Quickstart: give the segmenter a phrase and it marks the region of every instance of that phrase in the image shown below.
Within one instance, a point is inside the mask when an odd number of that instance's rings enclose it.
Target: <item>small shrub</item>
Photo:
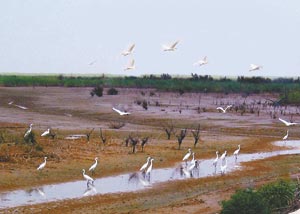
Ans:
[[[226,201],[222,201],[222,207],[221,214],[238,214],[255,213],[266,214],[270,213],[268,209],[268,207],[262,196],[257,192],[251,189],[247,189],[245,190],[240,190],[236,191],[236,193],[232,195],[230,199]]]
[[[107,95],[117,95],[118,94],[118,90],[114,89],[116,88],[111,88],[107,91]]]
[[[139,105],[143,104],[142,103],[142,101],[140,100],[136,100],[136,104]]]
[[[103,96],[103,87],[101,86],[97,86],[94,88],[93,89],[90,93],[92,97],[95,95],[97,95],[99,97]]]
[[[148,104],[146,100],[143,100],[142,105],[142,106],[146,111],[148,108]]]
[[[155,96],[155,92],[151,91],[150,94],[150,96]]]
[[[35,151],[43,151],[43,147],[40,145],[36,145],[35,149],[37,150]]]
[[[109,126],[109,128],[114,129],[119,129],[123,127],[124,125],[125,127],[125,123],[121,122],[111,122]]]

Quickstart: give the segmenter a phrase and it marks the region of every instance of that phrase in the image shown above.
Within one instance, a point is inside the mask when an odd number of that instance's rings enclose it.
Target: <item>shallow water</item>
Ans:
[[[145,176],[138,172],[109,177],[100,178],[95,180],[94,185],[87,185],[85,180],[42,186],[25,190],[19,190],[0,193],[0,209],[25,205],[68,199],[78,198],[90,195],[124,192],[130,192],[150,188],[158,183],[181,179],[195,178],[199,178],[211,176],[220,176],[220,169],[221,161],[219,160],[216,170],[212,164],[215,157],[211,159],[201,160],[200,159],[198,167],[191,172],[185,169],[185,163],[178,164],[178,166],[173,168],[155,169],[155,161],[152,163],[154,168],[151,173],[151,177]],[[287,150],[249,154],[239,154],[237,162],[233,156],[227,156],[227,173],[241,168],[239,163],[281,155],[292,154],[296,154],[300,153],[300,141],[281,141],[274,143],[277,145],[291,147]]]

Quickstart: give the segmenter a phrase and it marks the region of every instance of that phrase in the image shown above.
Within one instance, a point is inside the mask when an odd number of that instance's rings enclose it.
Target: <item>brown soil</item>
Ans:
[[[201,128],[201,140],[194,150],[197,158],[213,158],[216,150],[222,151],[227,150],[230,155],[240,143],[242,153],[248,153],[278,149],[270,143],[279,140],[284,136],[287,128],[278,120],[278,116],[288,120],[292,114],[295,121],[300,121],[297,107],[275,108],[277,119],[272,119],[270,113],[274,107],[262,104],[269,98],[275,99],[276,95],[267,94],[244,97],[240,95],[200,94],[189,93],[181,95],[155,91],[155,96],[150,96],[151,89],[146,90],[130,89],[119,89],[120,95],[90,98],[89,93],[92,88],[51,88],[41,87],[27,88],[0,88],[0,133],[4,140],[0,145],[0,191],[4,191],[53,183],[82,179],[81,168],[87,168],[92,164],[95,157],[99,157],[100,161],[95,177],[101,177],[135,171],[142,165],[149,154],[155,158],[154,168],[160,168],[174,166],[180,161],[188,148],[193,146],[193,138],[190,132],[184,140],[180,151],[174,134],[168,141],[162,127],[173,122],[177,132],[182,128],[194,129],[200,122]],[[260,185],[266,182],[298,173],[297,164],[299,156],[288,156],[276,157],[244,164],[243,170],[232,173],[225,176],[217,176],[212,178],[192,179],[158,185],[148,190],[132,193],[111,194],[86,197],[81,199],[54,202],[46,204],[12,208],[4,212],[54,213],[139,213],[144,211],[148,213],[217,213],[220,209],[220,202],[228,198],[237,188]],[[139,145],[135,154],[131,154],[131,147],[125,147],[124,138],[130,134],[151,137],[143,153]],[[30,123],[34,124],[33,128],[39,148],[23,144],[23,135]],[[224,106],[228,104],[240,105],[245,101],[247,111],[243,114],[232,110],[225,114],[219,113],[215,108],[220,105]],[[72,134],[87,134],[92,128],[96,128],[88,143],[85,138],[74,140],[65,140],[66,136]],[[57,135],[54,140],[40,137],[40,133],[48,128],[52,128]],[[48,157],[48,163],[43,173],[37,173],[36,168],[43,160],[44,155]],[[122,117],[111,110],[113,106],[131,112],[131,115]],[[300,135],[296,127],[290,127],[290,139],[298,139]],[[108,139],[107,144],[103,146],[98,135],[101,127]],[[150,109],[146,110],[135,103],[140,100],[148,100]],[[111,124],[121,122],[126,125],[119,129],[111,129]],[[24,110],[12,105],[7,105],[10,101],[29,108]],[[260,110],[259,115],[255,112],[250,114],[251,109]],[[196,109],[200,106],[200,114]]]

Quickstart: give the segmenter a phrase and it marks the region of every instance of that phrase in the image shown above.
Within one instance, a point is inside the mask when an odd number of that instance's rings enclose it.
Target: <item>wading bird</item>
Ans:
[[[235,160],[237,160],[237,157],[240,151],[240,145],[238,145],[238,149],[234,151],[233,155],[235,156]]]
[[[199,60],[192,65],[196,66],[198,66],[196,65],[201,66],[207,64],[208,64],[207,56],[203,57],[205,58]]]
[[[42,170],[46,165],[46,163],[47,157],[44,157],[44,162],[42,164],[41,163],[37,169],[38,170]]]
[[[154,159],[152,157],[150,160],[150,164],[146,171],[146,176],[147,174],[150,178],[150,174],[152,170],[153,164],[154,163],[152,163]]]
[[[118,113],[120,113],[118,114],[122,116],[125,115],[129,115],[132,113],[122,111],[117,109],[113,107],[112,110],[113,110]]]
[[[288,122],[280,118],[278,119],[282,122],[287,126],[291,126],[296,125],[299,123],[292,122]]]
[[[128,66],[123,69],[125,70],[131,70],[135,69],[135,61],[133,58],[128,65],[126,65]]]
[[[217,163],[219,158],[218,154],[220,153],[217,151],[216,152],[216,157],[214,161],[213,160],[213,164],[216,170]]]
[[[94,182],[94,179],[89,176],[85,174],[85,169],[83,169],[82,172],[84,178],[87,182],[87,186],[88,188],[91,181],[93,186]]]
[[[41,134],[41,136],[46,136],[50,134],[50,129],[49,127],[46,131]]]
[[[179,40],[177,40],[177,41],[170,45],[163,45],[162,47],[164,52],[165,51],[175,51],[177,48],[176,47],[179,42]]]
[[[221,155],[220,159],[222,160],[223,163],[224,161],[224,160],[227,154],[227,151],[226,151]]]
[[[32,128],[33,124],[30,124],[29,128],[24,135],[24,138],[28,137],[32,130]]]
[[[283,140],[286,140],[287,139],[289,134],[289,130],[287,130],[287,134],[283,137]]]
[[[223,164],[225,165],[221,164],[221,175],[224,175],[226,173],[227,165],[227,159],[225,159],[225,164]]]
[[[222,107],[218,107],[215,109],[220,110],[224,113],[226,113],[227,109],[232,107],[232,105],[228,105],[224,110]]]
[[[124,56],[130,55],[133,51],[135,47],[135,44],[132,44],[128,49],[123,51],[121,54]]]
[[[93,175],[94,173],[94,172],[97,166],[98,162],[98,157],[95,158],[95,162],[89,169],[90,172],[91,170]]]
[[[182,160],[186,162],[188,161],[186,160],[190,157],[191,153],[192,153],[190,147],[188,150],[188,153],[184,156]]]
[[[264,67],[262,66],[256,65],[254,64],[250,64],[250,68],[249,71],[259,70],[260,69]]]
[[[144,164],[143,165],[140,169],[140,171],[145,172],[145,170],[147,167],[150,161],[151,157],[149,156],[147,159],[146,163]]]

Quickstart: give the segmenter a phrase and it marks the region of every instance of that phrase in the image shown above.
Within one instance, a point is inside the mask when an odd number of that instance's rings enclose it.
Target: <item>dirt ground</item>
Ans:
[[[161,168],[173,166],[179,163],[188,148],[192,148],[198,159],[214,158],[216,150],[222,151],[227,150],[230,155],[240,143],[242,153],[250,153],[264,151],[270,151],[276,148],[270,143],[282,139],[287,130],[286,126],[278,120],[278,117],[288,120],[300,121],[299,108],[291,106],[273,107],[268,99],[277,100],[278,94],[249,95],[231,94],[206,94],[186,93],[182,95],[176,93],[160,92],[153,89],[119,89],[119,95],[105,95],[101,97],[90,97],[91,88],[29,87],[6,88],[2,87],[0,91],[0,192],[42,185],[82,179],[81,168],[87,168],[92,164],[95,157],[99,157],[99,166],[94,177],[104,177],[138,170],[149,155],[155,158],[154,168]],[[237,188],[252,187],[280,178],[285,178],[298,173],[297,163],[300,159],[297,155],[270,158],[243,164],[243,169],[224,176],[177,181],[159,184],[147,190],[136,192],[90,196],[82,198],[13,208],[2,211],[6,213],[142,213],[218,213],[221,208],[221,201],[228,198]],[[143,151],[139,144],[134,155],[130,146],[126,147],[124,141],[129,134],[140,137],[149,136],[150,140]],[[32,123],[38,147],[24,144],[23,136],[30,123]],[[188,128],[188,133],[179,150],[176,136],[182,128]],[[195,149],[191,132],[200,123],[200,141]],[[75,140],[64,139],[69,135],[89,133],[93,129],[89,142],[85,137]],[[289,139],[300,139],[299,127],[289,127]],[[54,139],[40,137],[41,133],[50,127],[56,135]],[[49,158],[43,173],[37,173],[36,168],[42,161],[45,155]],[[176,128],[169,141],[162,127],[169,127],[171,123]],[[130,112],[130,116],[121,116],[112,110],[112,106]],[[215,107],[234,105],[226,114],[218,112]],[[102,144],[99,135],[100,127],[107,139],[106,144]],[[144,100],[149,104],[146,111],[139,103]],[[20,108],[15,105],[26,106],[26,110]],[[8,104],[12,100],[16,105]],[[121,124],[121,128],[112,128]]]

